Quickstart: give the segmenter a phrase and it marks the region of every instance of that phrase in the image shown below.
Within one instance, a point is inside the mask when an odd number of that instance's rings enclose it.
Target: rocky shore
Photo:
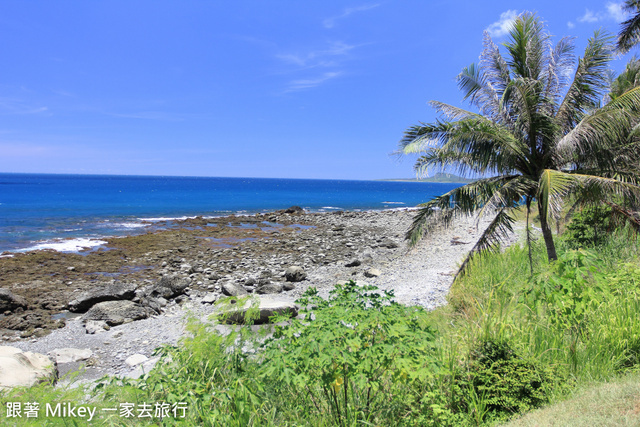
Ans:
[[[93,379],[108,374],[136,376],[154,364],[153,350],[163,344],[176,344],[183,334],[187,313],[204,320],[215,310],[215,302],[224,296],[253,294],[261,298],[293,303],[309,286],[317,288],[325,296],[335,284],[353,280],[394,291],[398,302],[421,305],[431,309],[443,304],[457,267],[491,219],[485,219],[463,218],[448,230],[438,230],[425,238],[414,249],[408,249],[403,237],[415,212],[405,210],[308,214],[294,208],[275,213],[217,218],[198,218],[150,225],[146,233],[135,236],[107,239],[107,244],[97,250],[76,254],[41,251],[0,258],[0,326],[4,343],[24,350],[47,354],[57,361],[61,374],[85,365],[84,379]]]

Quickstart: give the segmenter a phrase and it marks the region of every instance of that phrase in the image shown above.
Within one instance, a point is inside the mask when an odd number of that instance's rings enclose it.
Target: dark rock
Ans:
[[[347,267],[356,267],[361,265],[362,263],[362,261],[358,259],[355,259],[351,261],[348,263],[344,265]]]
[[[284,211],[284,213],[291,214],[304,214],[304,209],[299,206],[291,206]]]
[[[285,291],[289,291],[295,289],[296,285],[291,282],[286,282],[283,284],[283,288]]]
[[[382,273],[379,269],[375,268],[371,268],[364,272],[364,275],[369,278],[372,278],[380,276]]]
[[[8,289],[0,288],[0,313],[7,311],[12,311],[18,308],[27,308],[28,304],[25,298],[15,295]]]
[[[156,284],[145,290],[145,294],[153,298],[161,297],[165,299],[171,299],[183,294],[189,285],[188,280],[177,276],[163,276]]]
[[[116,326],[131,321],[147,318],[148,314],[147,310],[142,306],[131,301],[106,301],[95,305],[86,313],[82,316],[82,320],[86,322],[90,320],[106,322],[109,326]]]
[[[222,285],[222,291],[225,295],[230,296],[238,296],[247,295],[248,293],[244,287],[238,284],[233,283],[231,282],[227,282]]]
[[[396,242],[389,238],[384,238],[379,244],[380,247],[388,248],[389,249],[393,249],[399,247],[399,246]]]
[[[306,273],[301,267],[297,266],[290,266],[285,272],[285,279],[290,282],[299,282],[305,279],[306,279],[307,275]]]
[[[298,313],[298,307],[291,301],[275,297],[262,297],[257,301],[248,300],[244,305],[228,306],[222,308],[218,318],[225,323],[238,324],[244,324],[246,315],[249,310],[257,304],[258,314],[257,318],[252,323],[259,324],[269,323],[269,318],[277,314],[287,314],[294,318]]]
[[[134,299],[136,287],[134,284],[130,284],[119,282],[113,282],[104,286],[100,286],[81,294],[68,304],[69,311],[76,313],[80,313],[85,312],[95,304],[106,301],[127,300]]]
[[[258,287],[255,292],[259,294],[273,294],[280,293],[283,291],[283,287],[281,284],[277,283],[269,283],[271,284],[263,285]]]
[[[4,328],[12,330],[29,331],[33,332],[37,328],[46,328],[53,329],[64,326],[65,324],[64,320],[52,321],[50,314],[44,310],[27,310],[27,311],[9,316],[0,319],[0,328]]]

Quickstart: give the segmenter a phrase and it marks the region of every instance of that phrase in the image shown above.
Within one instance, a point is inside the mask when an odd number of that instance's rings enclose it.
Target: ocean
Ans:
[[[84,248],[97,247],[105,243],[101,238],[139,233],[150,223],[196,216],[221,216],[233,214],[242,215],[273,211],[296,205],[312,212],[326,212],[339,210],[356,211],[414,207],[456,187],[461,184],[409,182],[329,180],[246,178],[137,176],[91,175],[20,174],[0,173],[0,252],[17,252],[48,248],[66,252],[74,252]]]

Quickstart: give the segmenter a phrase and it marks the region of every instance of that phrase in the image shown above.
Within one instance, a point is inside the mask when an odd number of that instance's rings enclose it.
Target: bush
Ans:
[[[517,355],[508,342],[502,341],[487,340],[480,342],[470,353],[468,363],[470,395],[481,399],[486,412],[492,418],[500,418],[527,411],[540,406],[549,401],[557,376],[551,368],[539,366],[538,364],[525,360]]]
[[[573,248],[590,247],[601,245],[606,241],[608,236],[607,231],[611,231],[611,223],[610,219],[611,213],[611,208],[607,206],[597,206],[586,208],[575,214],[567,227],[567,231],[566,236],[568,244]]]
[[[265,381],[282,383],[280,391],[288,401],[315,413],[315,417],[322,418],[329,414],[335,425],[354,425],[359,422],[382,424],[401,418],[408,402],[414,398],[411,394],[412,384],[433,376],[439,369],[434,353],[435,333],[427,321],[427,311],[417,307],[406,307],[391,301],[393,293],[378,294],[374,286],[358,286],[352,281],[343,285],[336,285],[328,300],[320,298],[314,288],[310,289],[299,302],[303,306],[304,320],[294,320],[289,324],[278,328],[273,338],[265,344],[263,357],[266,367],[263,372]]]

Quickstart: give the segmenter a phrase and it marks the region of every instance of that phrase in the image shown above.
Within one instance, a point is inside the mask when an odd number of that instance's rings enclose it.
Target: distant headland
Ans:
[[[453,174],[447,173],[436,173],[433,177],[421,178],[409,178],[387,179],[382,179],[379,181],[390,181],[413,182],[419,182],[442,183],[460,183],[464,184],[476,181],[474,179],[470,179],[461,177]]]

